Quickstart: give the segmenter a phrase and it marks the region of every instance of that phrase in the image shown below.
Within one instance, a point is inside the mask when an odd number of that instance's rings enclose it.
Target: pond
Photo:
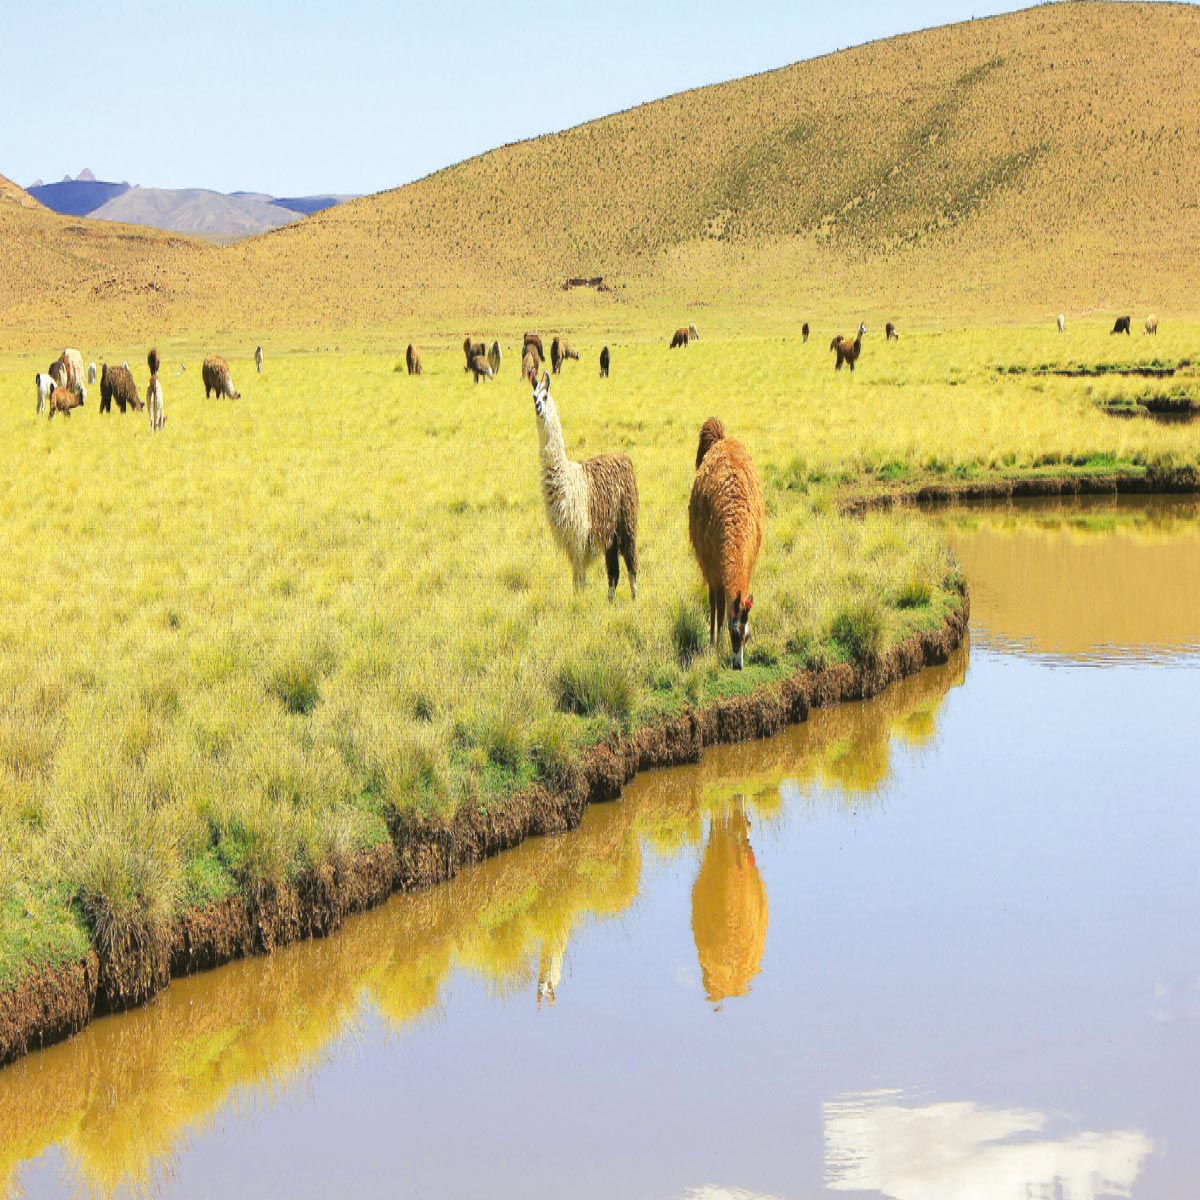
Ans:
[[[535,840],[428,893],[394,899],[332,937],[178,982],[147,1009],[97,1021],[81,1035],[0,1072],[0,1194],[147,1193],[159,1195],[717,1197],[884,1196],[904,1200],[1183,1196],[1200,1176],[1200,1143],[1194,1119],[1200,1062],[1200,817],[1195,709],[1200,692],[1200,519],[1195,501],[1080,501],[938,511],[972,585],[971,645],[875,700],[822,712],[771,741],[709,751],[701,765],[642,775],[619,802],[591,809],[577,833]]]

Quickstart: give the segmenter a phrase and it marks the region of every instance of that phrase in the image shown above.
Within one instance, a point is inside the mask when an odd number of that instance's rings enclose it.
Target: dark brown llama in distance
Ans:
[[[836,353],[836,359],[835,370],[839,370],[845,362],[853,373],[855,364],[861,354],[863,337],[866,331],[866,324],[861,322],[856,339],[852,342],[840,335],[836,336],[830,344],[830,349]]]

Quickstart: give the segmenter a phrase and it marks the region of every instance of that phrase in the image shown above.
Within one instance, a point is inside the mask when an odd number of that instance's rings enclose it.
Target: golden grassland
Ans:
[[[1165,318],[1197,315],[1190,263],[1200,239],[1200,91],[1195,85],[1200,13],[1194,5],[1067,3],[916,33],[658,101],[572,129],[492,151],[405,187],[332,209],[267,235],[219,248],[181,237],[52,216],[0,191],[0,242],[7,258],[0,282],[0,340],[20,349],[65,327],[124,340],[243,329],[255,338],[290,331],[385,330],[395,318],[515,324],[534,312],[596,329],[621,329],[703,308],[753,318],[764,333],[781,333],[803,318],[847,322],[861,306],[910,323],[1022,322],[1058,314],[1156,312]],[[600,275],[614,290],[600,294],[560,291],[567,277]]]
[[[1093,379],[1030,374],[1043,366],[1181,362],[1198,337],[1195,326],[1167,326],[1158,337],[1112,338],[1096,322],[1059,336],[1052,327],[906,335],[890,345],[870,333],[858,371],[834,374],[825,331],[806,344],[713,329],[685,351],[668,352],[662,339],[613,343],[613,378],[598,379],[596,343],[586,337],[554,387],[571,456],[623,449],[635,459],[642,499],[640,598],[631,605],[625,580],[609,605],[600,563],[580,596],[548,530],[539,489],[536,430],[528,386],[518,378],[510,330],[507,363],[494,383],[471,384],[457,346],[425,342],[425,375],[404,375],[401,351],[269,351],[265,375],[229,351],[242,401],[204,401],[196,347],[164,342],[167,430],[152,437],[144,414],[100,418],[95,396],[69,420],[35,418],[32,374],[50,357],[0,356],[0,515],[7,551],[0,601],[0,980],[134,929],[167,928],[182,908],[240,890],[247,896],[383,841],[405,814],[450,815],[464,804],[485,810],[534,780],[555,784],[572,758],[605,734],[829,660],[866,658],[915,629],[936,625],[956,601],[959,578],[940,532],[915,513],[841,516],[845,495],[1002,474],[1137,473],[1200,463],[1200,426],[1113,419],[1096,407]],[[752,450],[767,483],[769,530],[759,572],[748,671],[735,674],[706,648],[705,601],[687,540],[686,513],[698,426],[713,412]],[[144,362],[143,347],[82,347],[86,358]]]
[[[524,995],[532,1005],[538,986],[586,925],[628,911],[654,862],[684,855],[700,858],[719,846],[727,815],[749,810],[755,818],[755,845],[798,808],[784,805],[779,780],[800,780],[806,807],[839,803],[835,786],[859,807],[885,786],[895,745],[927,743],[946,692],[962,681],[967,652],[958,651],[951,663],[898,683],[872,702],[816,712],[807,724],[770,741],[714,749],[704,766],[656,773],[632,786],[621,804],[593,808],[572,837],[534,839],[506,855],[467,870],[440,888],[401,898],[348,924],[336,938],[292,947],[176,984],[154,1003],[117,1021],[97,1022],[73,1040],[0,1072],[0,1191],[13,1185],[19,1168],[54,1145],[62,1146],[83,1190],[103,1195],[147,1188],[227,1105],[248,1106],[296,1087],[349,1034],[364,1000],[397,1031],[440,1015],[443,998],[458,971],[480,978],[498,995]],[[712,871],[693,895],[694,917],[727,906],[736,879],[712,879]]]

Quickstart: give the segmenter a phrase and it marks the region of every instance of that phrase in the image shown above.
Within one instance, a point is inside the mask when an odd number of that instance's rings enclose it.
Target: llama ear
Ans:
[[[752,608],[753,602],[753,598],[752,594],[747,597],[744,607],[744,612],[748,614]]]
[[[551,377],[549,372],[543,372],[543,377],[542,381],[545,388],[548,392],[550,390],[551,382]]]

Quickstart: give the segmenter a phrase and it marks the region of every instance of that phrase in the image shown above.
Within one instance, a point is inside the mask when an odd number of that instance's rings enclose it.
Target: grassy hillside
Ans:
[[[1200,238],[1200,94],[1193,67],[1200,52],[1200,9],[1185,5],[1068,3],[913,34],[659,101],[564,132],[492,151],[405,187],[323,212],[289,227],[218,251],[179,239],[138,243],[133,234],[98,236],[69,223],[52,224],[53,246],[42,245],[20,279],[0,281],[0,326],[26,326],[43,310],[37,289],[47,266],[82,283],[70,319],[121,334],[116,317],[169,331],[374,329],[402,319],[426,333],[538,315],[577,325],[632,330],[677,309],[707,306],[718,325],[750,315],[772,330],[802,312],[840,321],[860,312],[934,322],[1151,310],[1176,316],[1197,307],[1190,281],[1178,270]],[[613,292],[562,292],[567,277],[604,275]],[[0,225],[5,253],[42,225],[28,220]]]

